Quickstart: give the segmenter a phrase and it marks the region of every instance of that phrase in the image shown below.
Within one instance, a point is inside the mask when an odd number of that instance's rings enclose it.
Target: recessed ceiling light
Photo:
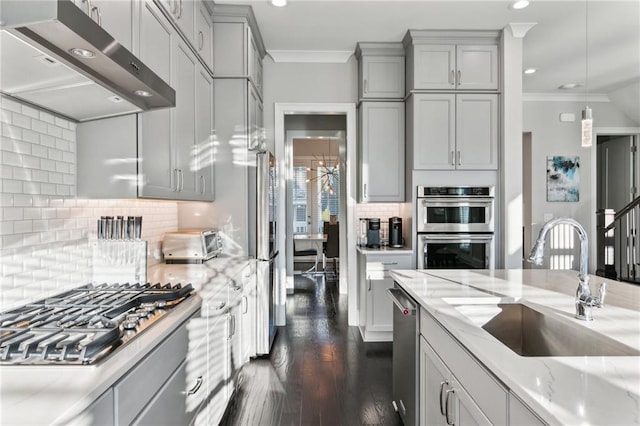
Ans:
[[[277,7],[282,7],[286,6],[287,2],[287,0],[271,0],[272,5],[276,6]]]
[[[523,71],[524,74],[533,74],[538,70],[535,68],[528,68]]]
[[[152,93],[149,92],[144,90],[136,90],[134,93],[139,96],[144,97],[151,97],[153,96]]]
[[[71,48],[73,49],[69,49],[69,53],[73,54],[73,55],[81,57],[87,59],[95,58],[96,54],[92,51],[81,48]]]
[[[527,0],[516,0],[518,1],[514,1],[511,6],[512,8],[517,10],[526,8],[531,3]]]
[[[576,83],[566,83],[561,85],[557,88],[565,90],[569,89],[573,89],[577,88],[582,87],[582,84]]]

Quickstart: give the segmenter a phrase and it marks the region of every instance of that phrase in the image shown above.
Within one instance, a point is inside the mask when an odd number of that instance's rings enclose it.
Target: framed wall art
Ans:
[[[547,156],[547,202],[579,202],[579,189],[580,177],[579,173],[580,163],[580,156]]]

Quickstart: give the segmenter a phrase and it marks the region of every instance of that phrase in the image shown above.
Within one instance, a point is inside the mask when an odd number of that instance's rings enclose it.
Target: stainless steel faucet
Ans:
[[[579,281],[575,301],[576,310],[575,317],[582,320],[589,321],[593,320],[592,313],[592,307],[603,308],[606,291],[606,282],[602,283],[599,289],[599,297],[594,297],[589,286],[588,267],[588,237],[586,231],[582,225],[573,219],[569,218],[556,218],[545,223],[540,231],[538,238],[529,255],[528,261],[538,265],[542,264],[544,257],[544,252],[545,240],[548,232],[554,227],[559,224],[571,225],[578,234],[580,241],[580,268],[578,276]]]

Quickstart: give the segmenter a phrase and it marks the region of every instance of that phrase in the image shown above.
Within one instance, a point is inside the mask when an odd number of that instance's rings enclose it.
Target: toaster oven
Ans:
[[[218,231],[207,229],[202,230],[198,229],[192,229],[165,233],[162,246],[165,263],[203,263],[217,256],[222,250],[222,243]]]

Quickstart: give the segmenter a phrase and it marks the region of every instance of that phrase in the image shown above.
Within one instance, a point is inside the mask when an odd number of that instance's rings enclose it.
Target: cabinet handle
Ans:
[[[236,320],[235,315],[233,315],[231,316],[232,330],[232,336],[234,336],[236,332]]]
[[[454,416],[453,421],[450,421],[449,416],[449,399],[451,395],[455,393],[455,389],[449,389],[446,391],[445,408],[445,418],[447,425],[451,425],[450,426],[455,424],[455,418]]]
[[[364,79],[364,86],[363,93],[365,93],[366,94],[368,90],[368,80],[366,79]]]
[[[183,7],[182,0],[179,0],[179,5],[178,10],[179,12],[177,16],[177,19],[181,19],[183,10]]]
[[[371,283],[371,279],[367,279],[368,285],[368,291],[371,291],[372,289]]]
[[[199,50],[201,51],[203,49],[204,45],[204,35],[202,31],[199,31]]]
[[[183,191],[184,187],[184,175],[182,169],[179,169],[180,179],[180,187],[179,191]]]
[[[206,181],[203,175],[200,176],[201,186],[201,194],[205,194]]]
[[[365,182],[363,191],[364,193],[364,197],[365,199],[368,198],[367,191],[367,185]]]
[[[382,265],[398,265],[398,262],[382,262]]]
[[[216,306],[216,310],[221,310],[226,306],[226,302],[221,302]]]
[[[98,25],[102,26],[102,16],[99,7],[95,6],[94,5],[91,9],[91,17],[93,20],[93,14],[94,10],[96,12],[97,20]]]
[[[172,172],[172,180],[175,179],[175,187],[174,189],[174,184],[172,181],[171,186],[174,192],[177,192],[179,189],[179,182],[178,169],[176,168],[174,168]]]
[[[449,76],[449,81],[450,85],[454,86],[455,84],[455,71],[452,69]]]
[[[459,149],[457,152],[457,161],[459,167],[461,164],[461,152]]]
[[[448,380],[445,380],[440,383],[439,402],[440,411],[442,415],[445,415],[445,408],[443,405],[443,401],[444,387],[449,384]]]
[[[248,300],[247,296],[242,296],[243,312],[243,314],[247,314],[248,312]]]
[[[91,0],[82,0],[83,5],[84,4],[86,3],[86,11],[85,13],[90,16],[91,16],[92,12]]]
[[[457,73],[457,85],[460,85],[461,83],[461,70],[458,70]]]
[[[450,153],[450,164],[453,166],[455,166],[455,153],[456,152],[452,151]]]
[[[203,378],[202,376],[198,376],[195,384],[191,389],[187,391],[187,395],[192,395],[198,392],[201,387],[203,383]]]

